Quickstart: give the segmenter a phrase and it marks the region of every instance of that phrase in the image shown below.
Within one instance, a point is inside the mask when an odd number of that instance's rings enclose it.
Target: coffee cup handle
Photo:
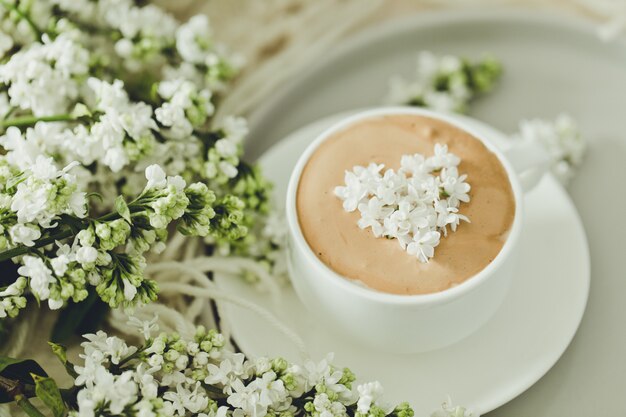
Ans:
[[[547,150],[538,142],[526,140],[513,145],[503,152],[507,159],[511,164],[517,174],[524,192],[528,192],[534,188],[539,182],[543,176],[551,168],[551,162]]]

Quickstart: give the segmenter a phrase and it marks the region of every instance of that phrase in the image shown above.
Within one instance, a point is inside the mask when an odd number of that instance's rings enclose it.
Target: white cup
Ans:
[[[288,223],[288,265],[292,283],[299,297],[308,309],[327,324],[360,344],[388,352],[412,353],[442,348],[465,338],[487,322],[501,304],[509,287],[518,254],[518,243],[523,220],[523,194],[537,183],[549,166],[545,152],[537,144],[527,142],[503,151],[497,148],[493,136],[497,132],[490,128],[480,129],[481,123],[464,116],[441,113],[413,107],[387,107],[368,110],[346,118],[320,134],[301,155],[292,173],[288,187],[286,203],[286,215]],[[420,295],[400,295],[381,292],[357,284],[335,272],[317,258],[302,234],[296,208],[296,194],[302,171],[314,151],[328,138],[356,122],[386,115],[414,115],[425,116],[444,121],[469,133],[483,142],[498,158],[508,174],[515,200],[515,215],[509,235],[500,252],[492,262],[480,272],[458,285],[440,292]]]

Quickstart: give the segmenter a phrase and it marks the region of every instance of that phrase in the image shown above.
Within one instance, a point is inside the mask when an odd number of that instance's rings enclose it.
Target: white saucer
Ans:
[[[387,399],[393,402],[409,401],[414,408],[416,417],[428,416],[450,395],[455,403],[469,407],[482,415],[518,396],[546,373],[562,354],[575,334],[585,309],[589,288],[589,257],[586,237],[577,212],[568,195],[553,177],[547,176],[526,198],[526,220],[520,243],[521,268],[503,305],[493,318],[475,334],[457,344],[441,350],[418,354],[392,356],[365,349],[326,331],[324,323],[315,322],[290,287],[284,290],[281,306],[274,307],[268,297],[242,281],[228,276],[215,276],[218,285],[275,312],[285,324],[301,336],[313,358],[321,358],[329,352],[335,352],[335,363],[339,366],[348,366],[355,372],[359,381],[379,380],[385,388]],[[291,360],[300,360],[296,349],[285,336],[256,314],[233,305],[224,305],[236,342],[245,353],[252,356],[283,356]],[[268,150],[259,160],[264,172],[275,184],[276,201],[284,201],[288,179],[298,157],[312,139],[344,114],[323,119],[298,130]]]

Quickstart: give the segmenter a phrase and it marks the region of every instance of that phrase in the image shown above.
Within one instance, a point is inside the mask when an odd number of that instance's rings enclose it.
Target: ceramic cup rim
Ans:
[[[322,273],[318,278],[331,285],[372,301],[388,304],[405,305],[421,305],[444,304],[474,290],[491,277],[511,255],[519,238],[521,228],[523,191],[517,174],[510,162],[504,155],[489,139],[485,139],[485,134],[477,131],[474,127],[455,115],[421,108],[396,106],[380,107],[358,112],[339,121],[323,131],[309,144],[298,160],[291,174],[288,185],[286,201],[286,214],[289,237],[298,248],[291,247],[293,242],[289,242],[289,250],[299,250],[310,264],[315,264]],[[515,201],[515,216],[505,243],[493,261],[480,271],[456,286],[433,293],[405,295],[388,293],[367,287],[337,273],[318,258],[304,237],[299,222],[296,206],[296,195],[302,172],[310,158],[320,145],[334,134],[358,122],[368,119],[394,115],[412,115],[429,117],[449,124],[470,134],[484,144],[498,159],[504,168],[512,188]]]

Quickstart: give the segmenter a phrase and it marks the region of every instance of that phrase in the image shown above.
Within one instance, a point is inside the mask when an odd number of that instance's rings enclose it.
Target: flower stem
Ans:
[[[3,252],[0,252],[0,262],[2,262],[15,257],[23,255],[36,249],[70,237],[77,233],[70,227],[66,228],[48,237],[36,241],[33,246],[29,246],[21,245]],[[116,212],[111,212],[97,219],[97,221],[102,222],[119,219],[120,215]],[[135,213],[143,211],[143,207],[134,200],[134,201],[129,204],[129,209],[131,213]]]
[[[0,376],[0,390],[4,391],[9,397],[13,399],[20,408],[30,417],[45,417],[29,400],[24,393],[22,384],[18,381]]]
[[[21,245],[9,250],[0,253],[0,262],[2,262],[15,257],[23,255],[37,248],[51,244],[58,240],[62,240],[73,235],[73,231],[69,228],[65,230],[53,235],[43,239],[36,241],[34,245],[29,247],[30,246]]]
[[[41,122],[75,121],[77,119],[73,115],[67,114],[58,114],[60,115],[45,116],[39,117],[28,115],[30,116],[25,116],[17,117],[0,121],[0,127],[3,128],[12,127],[10,126],[21,127],[32,126],[39,122]],[[1,3],[4,0],[0,0]]]
[[[17,405],[30,417],[45,417],[45,415],[38,410],[29,400],[28,398],[23,395],[19,394],[14,397],[14,398]]]
[[[38,40],[42,38],[43,33],[32,20],[31,18],[19,9],[16,5],[12,4],[5,0],[0,0],[0,4],[6,9],[15,13],[22,19],[27,22],[27,23]]]

